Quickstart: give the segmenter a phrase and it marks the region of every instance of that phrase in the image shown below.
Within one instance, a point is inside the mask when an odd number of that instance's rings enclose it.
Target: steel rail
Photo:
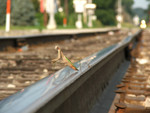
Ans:
[[[66,32],[63,33],[63,31],[61,32],[56,33],[58,32],[56,32],[52,33],[54,32],[47,34],[41,34],[31,35],[15,36],[0,36],[0,51],[2,51],[6,49],[8,47],[18,47],[18,46],[20,42],[24,42],[30,45],[34,44],[38,44],[48,42],[50,42],[62,40],[74,38],[85,37],[85,36],[89,36],[97,34],[108,33],[110,31],[111,31],[115,32],[120,30],[117,28],[108,28],[106,29],[92,29],[82,30]]]
[[[129,46],[131,43],[135,43],[136,45],[136,41],[140,38],[140,36],[142,32],[141,30],[135,34],[126,38],[126,39],[119,43],[104,49],[74,64],[78,67],[79,71],[75,71],[68,67],[64,68],[49,76],[24,89],[9,97],[1,101],[0,102],[0,113],[88,113],[97,99],[99,94],[101,94],[113,75],[118,69],[119,67],[124,61],[129,60],[130,54],[130,50]]]

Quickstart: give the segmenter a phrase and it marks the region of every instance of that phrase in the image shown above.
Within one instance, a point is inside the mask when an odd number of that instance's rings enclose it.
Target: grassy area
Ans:
[[[46,27],[34,26],[11,26],[10,29],[13,30],[28,30],[35,29],[42,30],[46,29]],[[76,27],[74,26],[65,26],[67,27],[61,26],[57,26],[57,29],[76,29]],[[0,30],[5,30],[5,26],[0,26]],[[88,28],[90,27],[84,26],[82,27],[84,28]],[[91,27],[94,28],[102,28],[100,27]],[[103,27],[104,27],[104,26],[103,25]]]
[[[147,24],[147,27],[150,28],[150,24]]]
[[[74,26],[67,26],[65,27],[61,26],[57,26],[57,29],[76,29],[76,27]],[[98,26],[100,27],[94,26],[90,28],[105,28],[103,27],[105,26]],[[83,28],[89,28],[88,26],[83,25]]]
[[[61,26],[57,26],[57,29],[76,29],[76,27],[74,26],[65,26],[67,27]]]
[[[13,30],[29,30],[34,29],[41,30],[41,31],[45,29],[46,29],[46,27],[38,25],[39,26],[10,26],[10,29]],[[72,25],[73,26],[69,25],[65,27],[61,25],[57,25],[57,29],[76,29],[76,27]],[[104,26],[101,24],[97,23],[93,23],[93,27],[90,28],[100,28],[111,27],[116,27],[114,26]],[[5,30],[5,26],[0,26],[0,30]],[[89,28],[87,25],[83,25],[83,28]]]
[[[10,29],[13,30],[26,30],[35,29],[39,29],[39,27],[37,26],[11,26]],[[5,30],[5,26],[0,26],[0,30]],[[42,29],[45,29],[45,27],[42,27]]]
[[[134,25],[130,23],[124,23],[126,22],[122,23],[122,27],[127,28],[135,28],[135,26]]]

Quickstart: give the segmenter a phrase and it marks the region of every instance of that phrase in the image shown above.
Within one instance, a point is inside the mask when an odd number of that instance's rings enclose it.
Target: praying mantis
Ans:
[[[52,60],[52,62],[56,62],[57,61],[61,58],[62,58],[63,62],[68,65],[68,66],[74,70],[78,71],[77,67],[66,57],[58,46],[55,46],[55,48],[58,52],[58,57],[57,58]]]
[[[58,57],[55,59],[51,60],[51,62],[55,63],[57,61],[62,57],[63,62],[68,65],[68,66],[74,70],[79,71],[75,65],[66,57],[58,46],[55,46],[55,48],[58,52]],[[50,78],[54,76],[54,73],[53,75],[49,77],[47,83],[45,84],[48,84],[50,80]]]
[[[68,66],[74,70],[78,71],[79,73],[79,71],[75,65],[66,57],[58,46],[55,46],[55,48],[58,52],[58,57],[55,59],[51,60],[51,62],[55,63],[57,61],[61,58],[62,58],[63,62],[68,65]],[[88,66],[88,68],[92,67],[87,63],[85,61],[81,61],[79,62],[80,66],[80,72],[81,70],[81,63],[86,63]],[[90,58],[86,61],[90,61],[96,57],[97,56],[94,56]],[[54,76],[54,73],[53,75],[49,77],[47,83],[45,84],[48,84],[50,80],[50,78]]]

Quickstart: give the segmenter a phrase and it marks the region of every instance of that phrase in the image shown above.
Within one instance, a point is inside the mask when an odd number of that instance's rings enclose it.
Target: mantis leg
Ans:
[[[61,52],[62,51],[58,50],[58,57],[56,59],[50,60],[54,63],[60,59],[61,57]]]

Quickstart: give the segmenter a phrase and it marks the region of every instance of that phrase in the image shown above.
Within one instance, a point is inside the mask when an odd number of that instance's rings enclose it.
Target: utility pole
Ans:
[[[68,7],[68,0],[64,0],[64,5],[66,18],[68,17],[68,12],[69,14]]]

